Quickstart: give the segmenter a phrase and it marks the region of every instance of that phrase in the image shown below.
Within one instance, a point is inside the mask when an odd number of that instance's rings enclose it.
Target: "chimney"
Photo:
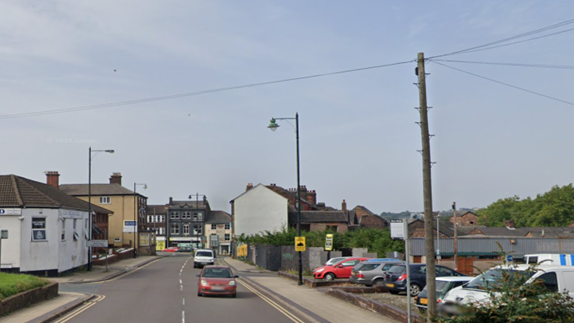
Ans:
[[[122,183],[121,178],[122,180],[122,176],[121,173],[117,172],[113,173],[109,180],[110,184],[117,184],[121,185]]]
[[[47,171],[46,174],[46,181],[47,185],[49,185],[55,187],[55,188],[59,188],[59,175],[58,171]]]
[[[172,197],[169,197],[169,205],[172,205],[173,199]]]
[[[316,201],[316,192],[315,190],[311,190],[307,192],[306,199],[308,202],[314,205],[317,204]]]
[[[342,211],[346,213],[347,211],[347,205],[345,200],[343,200],[342,205]]]
[[[253,188],[253,184],[252,183],[248,183],[246,187],[246,191],[248,191]]]

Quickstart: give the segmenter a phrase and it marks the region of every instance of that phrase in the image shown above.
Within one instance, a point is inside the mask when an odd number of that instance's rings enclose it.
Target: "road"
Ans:
[[[177,322],[181,323],[196,322],[272,322],[283,323],[303,321],[271,301],[264,300],[251,291],[249,283],[239,278],[237,298],[217,297],[197,297],[197,275],[202,269],[193,269],[193,259],[186,254],[170,257],[166,257],[142,267],[125,275],[106,282],[86,284],[61,284],[60,291],[70,291],[96,294],[98,297],[77,310],[53,322],[62,323],[90,323],[113,322],[131,323],[154,322]]]

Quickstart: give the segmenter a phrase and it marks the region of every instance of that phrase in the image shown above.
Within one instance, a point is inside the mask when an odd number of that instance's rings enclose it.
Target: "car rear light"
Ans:
[[[441,303],[443,301],[441,299],[437,299],[437,303]]]
[[[407,277],[407,275],[406,274],[402,274],[397,280],[398,281],[402,281],[406,279]]]
[[[358,273],[357,276],[359,278],[364,278],[364,275],[362,273]]]

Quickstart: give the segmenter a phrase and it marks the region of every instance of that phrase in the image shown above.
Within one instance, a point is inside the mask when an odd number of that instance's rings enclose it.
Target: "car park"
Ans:
[[[454,288],[461,286],[467,283],[475,277],[469,276],[451,276],[446,277],[436,277],[436,298],[437,304],[441,303],[443,298],[447,292]],[[426,313],[428,302],[427,294],[428,290],[427,289],[428,285],[423,288],[423,289],[415,298],[415,304],[419,310],[422,314]]]
[[[197,296],[214,295],[227,295],[233,298],[235,298],[237,294],[237,284],[235,279],[239,276],[234,275],[230,267],[226,266],[205,266],[200,274],[196,275],[199,277],[198,284],[198,289]]]
[[[372,258],[366,257],[351,257],[338,262],[333,265],[323,266],[318,268],[314,270],[313,275],[314,279],[324,279],[327,281],[331,281],[337,278],[348,278],[351,276],[351,272],[354,266],[363,261]]]
[[[362,284],[368,287],[375,286],[380,287],[384,287],[384,275],[386,271],[395,265],[403,264],[404,262],[398,259],[388,258],[377,258],[364,261],[356,265],[353,269],[349,278],[349,282],[357,284]]]
[[[197,268],[202,267],[208,265],[213,265],[215,261],[215,253],[213,250],[209,249],[199,249],[195,251],[194,262],[194,268]]]
[[[564,292],[568,293],[570,297],[574,297],[574,266],[548,265],[538,265],[535,268],[528,264],[523,264],[519,265],[502,265],[494,267],[483,273],[464,285],[450,290],[444,297],[441,305],[438,311],[443,315],[458,315],[460,305],[473,304],[477,305],[489,303],[493,294],[496,297],[499,292],[504,280],[513,275],[528,275],[528,277],[524,276],[521,278],[528,278],[524,284],[530,284],[537,280],[541,280],[549,293]]]
[[[385,286],[391,294],[397,294],[401,292],[407,292],[408,289],[411,296],[417,296],[426,285],[426,264],[410,264],[410,287],[407,288],[407,280],[406,265],[396,265],[392,267],[385,273],[384,278]],[[436,277],[451,276],[468,276],[447,267],[439,265],[435,266],[436,273]]]

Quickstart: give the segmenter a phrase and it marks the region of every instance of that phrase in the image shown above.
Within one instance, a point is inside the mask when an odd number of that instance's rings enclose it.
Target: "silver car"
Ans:
[[[354,267],[352,271],[351,276],[348,280],[352,283],[365,285],[368,287],[374,286],[379,287],[384,287],[384,275],[387,270],[393,266],[396,265],[404,264],[404,262],[398,259],[388,258],[381,258],[377,259],[373,259],[366,261],[362,262]]]

